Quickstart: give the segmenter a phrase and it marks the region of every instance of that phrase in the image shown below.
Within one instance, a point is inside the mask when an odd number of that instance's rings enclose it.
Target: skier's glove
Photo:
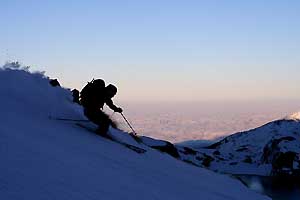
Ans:
[[[115,112],[122,113],[123,111],[123,109],[119,107],[119,108],[116,109]]]

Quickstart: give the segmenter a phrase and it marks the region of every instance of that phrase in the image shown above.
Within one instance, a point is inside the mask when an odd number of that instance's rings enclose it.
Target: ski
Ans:
[[[131,150],[132,150],[137,153],[141,154],[146,152],[148,151],[144,149],[133,145],[129,144],[119,141],[116,140],[107,134],[108,135],[100,135],[96,133],[96,131],[93,129],[89,127],[79,123],[76,123],[76,125],[82,128],[83,128],[88,131],[91,132],[95,133],[100,136],[104,138],[120,144]]]

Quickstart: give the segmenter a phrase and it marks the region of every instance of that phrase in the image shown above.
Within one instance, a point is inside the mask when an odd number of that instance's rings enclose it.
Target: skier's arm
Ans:
[[[120,114],[123,110],[120,108],[114,105],[113,101],[110,99],[106,101],[106,105],[110,108],[115,112],[120,112]]]

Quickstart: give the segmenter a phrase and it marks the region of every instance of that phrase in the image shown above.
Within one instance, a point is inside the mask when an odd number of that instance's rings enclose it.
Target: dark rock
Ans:
[[[242,161],[246,163],[252,164],[253,162],[250,156],[246,156],[246,158]]]
[[[49,80],[50,85],[52,85],[54,87],[60,86],[60,84],[57,79],[50,79],[50,82]]]
[[[184,147],[184,149],[183,153],[187,155],[196,155],[197,153],[198,152],[190,148],[186,147]]]
[[[198,161],[202,161],[204,159],[202,157],[196,156],[196,158]]]
[[[288,152],[284,152],[286,153],[280,152],[278,153],[273,160],[272,165],[272,173],[275,174],[280,173],[287,170],[288,171],[293,171],[293,164],[296,158],[297,154],[297,153],[290,151]]]
[[[227,160],[221,157],[216,157],[220,160],[223,161]]]
[[[247,147],[243,147],[236,150],[238,152],[249,150],[248,149]]]
[[[169,142],[166,142],[168,143],[164,146],[152,146],[152,148],[159,150],[159,151],[167,153],[172,156],[176,158],[179,158],[179,154],[177,150],[174,145]]]
[[[154,139],[149,137],[143,136],[141,137],[140,138],[141,142],[150,147],[154,149],[156,149],[162,152],[164,152],[176,158],[179,158],[180,156],[176,147],[171,143],[167,141]]]
[[[202,164],[203,166],[208,167],[210,166],[211,162],[215,160],[213,157],[206,155],[205,154],[202,162]]]
[[[227,137],[222,140],[207,147],[205,148],[210,149],[216,149],[221,146],[221,145],[226,143],[230,141],[229,140],[230,136]]]
[[[278,145],[283,141],[290,141],[297,140],[293,137],[289,136],[287,137],[283,137],[278,139],[274,139],[270,141],[270,142],[266,144],[263,150],[262,163],[264,163],[269,164],[273,162],[275,154],[277,154],[280,150]]]

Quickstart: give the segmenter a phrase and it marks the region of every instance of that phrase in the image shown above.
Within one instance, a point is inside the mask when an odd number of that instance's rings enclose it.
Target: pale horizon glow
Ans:
[[[222,1],[170,1],[140,1],[134,0],[124,1],[120,0],[108,1],[42,1],[33,0],[29,1],[1,1],[0,24],[2,28],[0,34],[0,64],[10,60],[19,60],[22,64],[31,66],[36,70],[46,71],[47,76],[58,79],[66,87],[80,89],[93,78],[103,78],[108,83],[115,83],[119,90],[116,101],[204,101],[287,100],[300,99],[300,59],[299,55],[300,49],[300,2],[291,0],[285,1],[238,1],[234,0]]]
[[[291,118],[299,117],[300,106],[299,101],[284,100],[270,101],[226,101],[178,102],[152,103],[154,102],[145,103],[119,102],[124,109],[124,113],[130,121],[139,134],[175,142],[180,142],[188,140],[214,140],[231,134],[256,128],[274,120],[282,119],[291,116]],[[117,120],[123,130],[131,131],[122,118],[118,114],[114,113],[108,109],[105,111],[112,117]]]

